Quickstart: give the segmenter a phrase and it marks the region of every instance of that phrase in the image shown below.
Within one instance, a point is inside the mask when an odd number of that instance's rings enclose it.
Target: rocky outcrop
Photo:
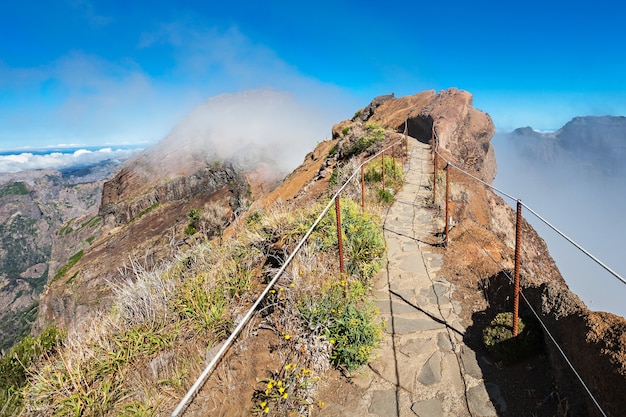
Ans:
[[[132,166],[127,166],[113,179],[105,183],[102,194],[102,202],[99,212],[106,225],[112,227],[126,224],[154,205],[181,200],[187,200],[191,197],[199,195],[209,196],[226,187],[234,194],[230,203],[233,211],[238,210],[242,204],[242,200],[246,198],[248,190],[246,181],[244,176],[229,165],[219,166],[215,165],[202,168],[191,175],[162,179],[152,184],[149,179],[141,177],[134,172]],[[128,190],[146,190],[135,195],[130,194]],[[151,186],[146,188],[146,183]]]
[[[471,94],[465,91],[456,89],[448,89],[440,92],[428,91],[405,97],[382,96],[360,111],[356,120],[376,122],[402,133],[406,133],[422,142],[437,144],[440,152],[453,162],[465,169],[475,173],[485,181],[492,182],[496,172],[495,154],[490,141],[495,131],[495,127],[489,115],[473,107]],[[347,122],[343,122],[333,127],[333,137],[340,137]],[[363,115],[368,115],[364,120]]]

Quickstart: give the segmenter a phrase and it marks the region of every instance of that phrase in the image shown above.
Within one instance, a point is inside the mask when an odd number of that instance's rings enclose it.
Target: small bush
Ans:
[[[366,213],[362,214],[359,206],[353,200],[341,198],[341,208],[342,228],[345,235],[343,239],[346,259],[347,274],[353,275],[363,282],[369,284],[370,279],[382,268],[386,246],[382,231],[373,217]],[[335,250],[337,246],[337,231],[335,210],[333,206],[312,237],[317,246],[322,250],[331,249]]]
[[[347,135],[350,131],[351,130],[351,126],[345,126],[342,130],[342,134],[343,136]]]
[[[373,123],[368,123],[365,127],[367,134],[357,139],[351,146],[344,150],[344,158],[349,158],[355,155],[357,155],[369,148],[372,145],[377,142],[382,141],[385,137],[385,129],[380,125],[376,123],[372,122]]]
[[[535,354],[541,349],[542,343],[542,338],[541,333],[536,323],[531,319],[522,320],[521,317],[518,322],[518,336],[513,338],[513,314],[510,312],[505,312],[497,315],[483,332],[483,342],[488,350],[495,359],[506,364],[512,364],[518,362]]]
[[[254,405],[252,411],[258,415],[266,415],[270,413],[280,415],[293,415],[286,413],[293,413],[295,415],[310,415],[308,411],[312,408],[311,392],[319,378],[312,376],[312,371],[295,363],[287,363],[277,372],[271,373],[270,377],[260,379],[258,382],[262,384],[262,388],[256,390],[253,395],[253,401]]]
[[[304,300],[300,305],[299,309],[308,329],[313,332],[323,335],[332,344],[331,362],[335,367],[344,366],[349,370],[353,370],[369,362],[374,348],[382,338],[382,325],[377,312],[372,303],[364,299],[365,292],[362,284],[357,281],[350,283],[344,280],[330,284],[318,300]]]
[[[384,161],[384,165],[385,183],[392,187],[398,187],[402,185],[403,181],[403,172],[401,164],[397,162],[395,164],[392,156],[385,156]],[[383,167],[379,160],[375,160],[368,164],[364,173],[364,180],[368,183],[375,183],[382,182],[382,175]]]
[[[384,203],[382,204],[388,205],[392,204],[394,201],[394,194],[388,189],[378,189],[377,192],[377,199],[379,203]]]

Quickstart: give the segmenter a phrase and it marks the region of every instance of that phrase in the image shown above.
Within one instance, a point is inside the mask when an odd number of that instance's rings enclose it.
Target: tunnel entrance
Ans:
[[[432,136],[433,120],[430,115],[418,116],[407,120],[407,134],[412,137],[416,138],[420,143],[430,144]]]

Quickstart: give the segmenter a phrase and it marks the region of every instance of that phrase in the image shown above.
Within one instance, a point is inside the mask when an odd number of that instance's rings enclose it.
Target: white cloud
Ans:
[[[11,146],[42,146],[50,143],[73,142],[97,145],[105,143],[154,142],[164,137],[175,124],[198,104],[210,97],[223,93],[268,87],[290,92],[300,101],[323,110],[336,122],[351,115],[356,107],[364,105],[341,89],[304,76],[282,60],[269,48],[253,41],[234,27],[223,30],[210,27],[204,27],[187,22],[176,22],[163,25],[153,33],[145,33],[138,43],[138,56],[114,61],[80,51],[70,51],[51,62],[33,68],[12,68],[0,66],[0,90],[6,93],[4,100],[0,97],[0,140],[5,148]],[[149,73],[150,65],[136,60],[150,54],[160,56],[158,75]]]
[[[8,155],[0,155],[0,173],[5,172],[16,172],[26,170],[44,169],[61,170],[75,166],[91,165],[108,160],[115,159],[124,160],[138,150],[134,149],[103,148],[95,151],[84,149],[80,149],[70,152],[53,152],[45,154],[38,154],[31,152],[25,152]]]

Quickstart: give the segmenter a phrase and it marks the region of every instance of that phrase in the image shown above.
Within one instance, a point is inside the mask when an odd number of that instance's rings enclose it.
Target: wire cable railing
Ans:
[[[261,293],[253,304],[239,322],[229,337],[225,340],[220,348],[212,359],[181,400],[170,416],[174,417],[180,416],[200,389],[217,364],[253,316],[260,305],[300,250],[347,186],[361,171],[363,167],[381,155],[384,157],[385,152],[397,146],[407,139],[405,137],[392,143],[361,163],[336,192],[308,230]]]
[[[446,167],[451,167],[463,174],[484,185],[490,189],[508,198],[517,202],[519,206],[523,206],[553,230],[566,240],[588,256],[623,283],[626,283],[622,277],[585,249],[541,216],[534,210],[520,200],[488,183],[454,164],[441,155],[438,150],[438,139],[435,134],[435,145],[433,152],[435,158],[440,158],[446,163]],[[603,417],[607,417],[606,413],[568,357],[563,349],[557,341],[521,289],[519,289],[519,294],[555,347],[575,376],[597,409]],[[515,281],[507,271],[507,268],[494,258],[490,252],[482,245],[477,237],[461,222],[458,222],[469,236],[476,242],[479,247],[500,269],[508,279],[512,285]],[[437,181],[437,174],[435,171],[434,176],[434,181]],[[446,225],[446,240],[448,232]],[[433,166],[437,167],[436,162]]]
[[[477,181],[496,192],[514,201],[518,202],[551,229],[580,251],[590,258],[596,263],[624,284],[626,284],[626,280],[617,272],[591,253],[581,245],[575,241],[543,217],[520,199],[513,196],[503,191],[466,171],[449,161],[436,150],[435,153],[440,158],[449,166],[455,169],[459,172]]]

